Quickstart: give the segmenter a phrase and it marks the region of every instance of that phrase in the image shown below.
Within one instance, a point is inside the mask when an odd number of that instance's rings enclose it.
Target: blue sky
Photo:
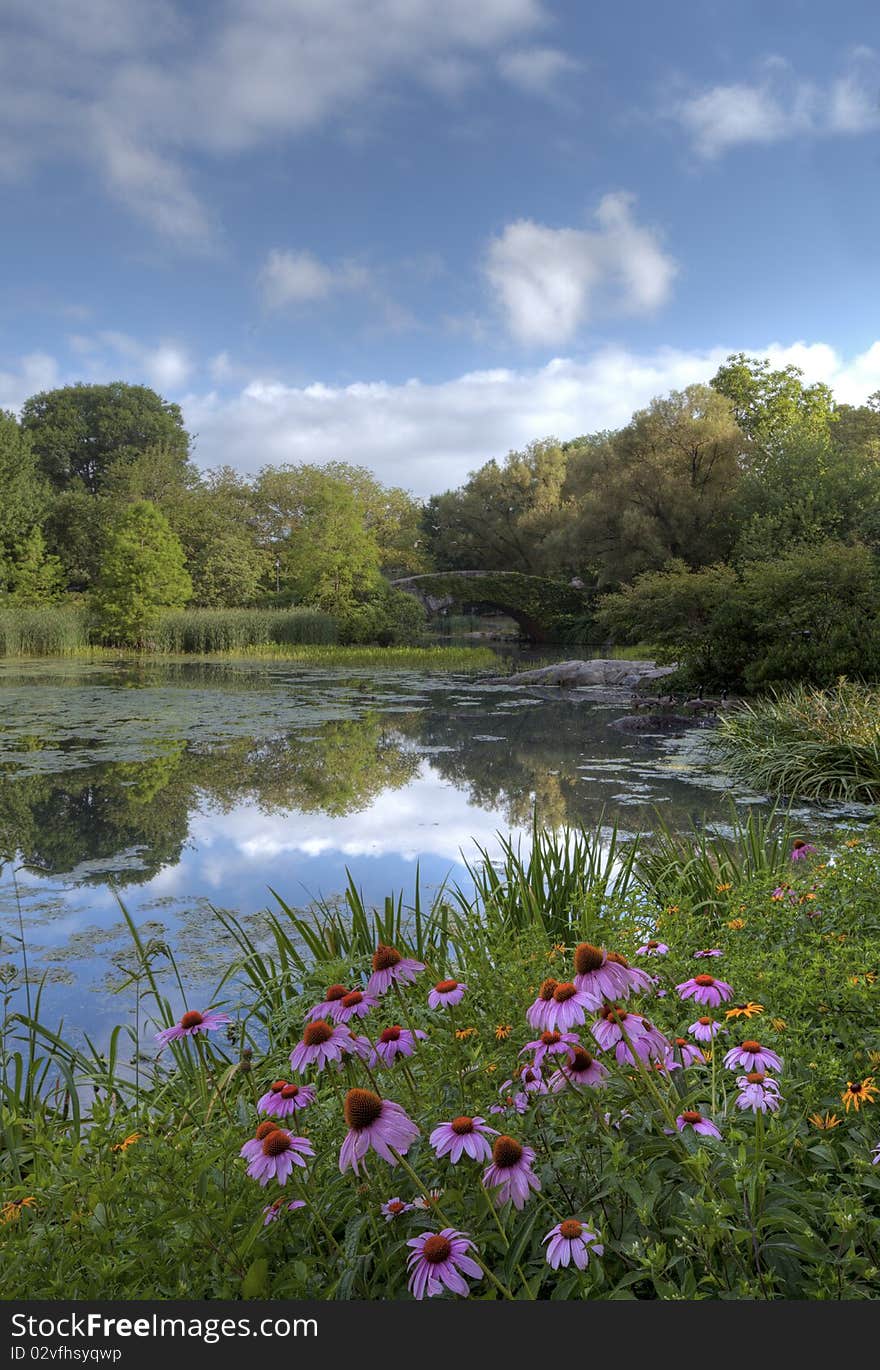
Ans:
[[[267,462],[349,459],[423,495],[457,484],[481,462],[551,433],[561,438],[621,423],[654,394],[709,378],[728,351],[741,349],[795,362],[851,403],[880,388],[880,22],[871,0],[831,8],[806,0],[588,4],[558,0],[212,0],[5,0],[0,11],[0,182],[5,278],[0,296],[0,405],[16,408],[33,391],[78,379],[146,382],[182,404],[200,463],[254,471]]]

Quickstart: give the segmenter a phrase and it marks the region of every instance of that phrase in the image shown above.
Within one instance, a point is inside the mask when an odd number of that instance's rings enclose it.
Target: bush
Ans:
[[[340,614],[340,639],[342,643],[352,645],[375,643],[380,646],[411,645],[420,642],[426,622],[425,610],[416,598],[383,582],[374,596],[362,603],[354,604]]]

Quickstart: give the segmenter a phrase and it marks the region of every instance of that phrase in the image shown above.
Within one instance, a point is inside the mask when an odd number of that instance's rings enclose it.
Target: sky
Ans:
[[[0,406],[16,410],[31,393],[76,381],[145,383],[181,405],[199,465],[252,473],[267,464],[349,460],[423,497],[458,485],[483,462],[551,435],[561,440],[624,423],[655,395],[708,379],[733,350],[801,366],[807,379],[828,381],[840,402],[859,403],[880,387],[880,23],[875,0],[826,7],[813,1],[619,0],[608,6],[573,0],[89,0],[5,0],[0,5],[0,262]]]

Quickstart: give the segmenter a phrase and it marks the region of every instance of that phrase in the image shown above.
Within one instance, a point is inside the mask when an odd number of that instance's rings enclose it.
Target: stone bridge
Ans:
[[[500,612],[514,619],[525,636],[535,642],[547,642],[564,639],[567,630],[592,615],[594,592],[578,582],[571,583],[515,572],[463,571],[446,571],[408,577],[391,582],[395,587],[416,597],[432,617],[453,610],[457,611]]]

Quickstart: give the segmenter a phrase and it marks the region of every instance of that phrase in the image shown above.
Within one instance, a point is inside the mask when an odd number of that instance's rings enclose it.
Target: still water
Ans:
[[[21,965],[20,935],[24,931],[31,980],[46,973],[45,1016],[100,1037],[127,1012],[118,994],[131,946],[116,897],[122,899],[146,937],[164,939],[174,947],[194,997],[215,984],[229,955],[211,906],[237,911],[258,931],[261,911],[272,905],[269,885],[297,908],[340,896],[350,871],[368,901],[381,903],[386,894],[413,894],[417,863],[423,892],[430,895],[444,880],[468,885],[464,859],[477,860],[476,843],[493,853],[499,833],[527,841],[534,805],[543,824],[593,827],[604,816],[628,831],[650,829],[659,807],[667,821],[682,827],[725,818],[729,794],[742,805],[760,798],[733,790],[706,762],[706,733],[692,732],[682,738],[629,736],[608,726],[625,711],[629,692],[564,692],[482,682],[473,676],[305,668],[283,663],[183,664],[0,662],[0,962]]]

